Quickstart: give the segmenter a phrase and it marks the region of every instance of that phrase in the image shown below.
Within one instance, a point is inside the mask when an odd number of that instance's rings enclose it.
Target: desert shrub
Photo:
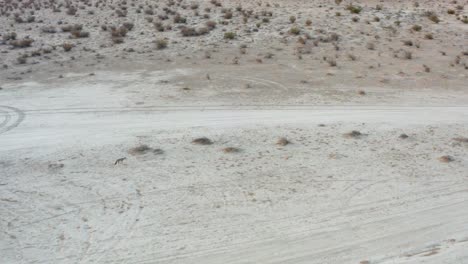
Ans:
[[[88,32],[83,31],[79,30],[75,31],[72,31],[71,33],[74,38],[85,38],[89,37],[90,33]]]
[[[357,59],[355,55],[351,54],[348,54],[348,58],[352,61],[355,61]]]
[[[123,27],[124,27],[129,31],[130,31],[134,28],[134,24],[130,22],[125,22],[123,23]]]
[[[197,34],[200,35],[204,35],[209,33],[210,31],[211,30],[207,27],[202,27],[197,29]]]
[[[232,32],[226,32],[224,35],[224,39],[229,39],[231,40],[236,38],[236,33]]]
[[[68,52],[72,50],[73,46],[73,44],[69,43],[64,43],[63,42],[62,47],[66,53],[67,52]]]
[[[27,56],[23,55],[22,55],[18,57],[17,58],[16,60],[18,64],[26,64],[27,60]]]
[[[412,52],[408,51],[404,50],[406,51],[403,51],[403,55],[405,59],[411,60],[412,58]]]
[[[432,40],[433,38],[433,34],[431,33],[427,33],[426,35],[425,33],[425,38],[429,40]]]
[[[156,48],[159,50],[167,48],[168,44],[167,40],[163,39],[158,39],[156,42]]]
[[[75,15],[77,11],[77,9],[75,7],[71,6],[69,7],[68,8],[66,12],[66,14],[71,15]]]
[[[225,147],[227,148],[223,148],[222,151],[225,153],[235,153],[240,152],[240,149],[239,148],[231,147]]]
[[[451,9],[449,9],[448,8],[447,13],[451,15],[455,14],[455,10]]]
[[[277,142],[276,143],[276,144],[281,146],[285,146],[291,143],[289,140],[284,137],[280,137],[282,138],[279,138]]]
[[[124,38],[122,37],[115,36],[111,38],[113,43],[116,44],[120,44],[124,42]]]
[[[427,11],[424,15],[430,20],[435,23],[439,23],[440,21],[440,20],[436,13],[432,11]]]
[[[289,31],[289,33],[295,35],[299,35],[301,31],[298,27],[292,27]]]
[[[404,40],[403,43],[405,46],[413,46],[413,42],[410,40]]]
[[[31,46],[34,41],[33,39],[26,38],[24,39],[10,41],[10,45],[11,45],[15,48],[26,48]]]
[[[359,131],[355,130],[352,131],[344,134],[344,137],[351,138],[359,138],[364,135]]]
[[[439,161],[445,163],[453,162],[455,160],[452,156],[446,155],[444,156],[442,156],[438,158]]]
[[[359,21],[359,17],[353,17],[352,20],[354,22],[358,22]]]
[[[216,26],[216,22],[214,21],[207,21],[206,24],[207,27],[211,29],[214,29]]]
[[[329,66],[334,67],[338,66],[337,65],[337,63],[335,59],[331,58],[327,58],[327,60],[326,60],[329,65]]]
[[[418,32],[422,30],[422,27],[419,25],[413,25],[412,27],[412,31],[413,30]]]
[[[200,137],[202,138],[197,138],[192,141],[192,144],[201,145],[211,145],[213,142],[209,139],[205,137]]]
[[[226,12],[226,14],[225,12],[223,17],[226,19],[231,19],[233,17],[233,13],[229,11]]]
[[[191,27],[183,27],[182,26],[181,31],[182,36],[187,37],[194,36],[198,36],[198,33],[196,29]]]
[[[15,40],[17,36],[18,35],[14,32],[10,32],[12,33],[7,33],[3,35],[3,41],[5,42],[11,40]]]
[[[296,19],[296,17],[294,16],[290,16],[289,20],[291,23],[295,23]]]
[[[46,27],[42,27],[41,30],[44,33],[48,33],[52,34],[57,32],[55,27],[51,26],[44,26]]]
[[[83,26],[80,24],[76,24],[74,25],[66,25],[61,27],[61,29],[63,32],[80,31],[82,30]]]
[[[308,19],[308,21],[307,19],[305,23],[306,25],[307,26],[311,26],[312,25],[312,21]]]
[[[174,16],[174,23],[185,24],[187,20],[185,20],[187,19],[179,15],[175,15],[177,16]]]
[[[366,44],[366,48],[370,50],[375,50],[375,43],[371,42],[369,42]]]
[[[351,4],[347,6],[346,9],[352,13],[354,14],[358,14],[362,11],[362,7]]]
[[[125,37],[128,32],[127,28],[126,28],[122,26],[122,27],[117,28],[113,28],[111,31],[111,36],[114,37]]]

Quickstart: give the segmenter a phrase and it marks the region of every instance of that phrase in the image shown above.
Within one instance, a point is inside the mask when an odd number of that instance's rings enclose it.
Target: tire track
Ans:
[[[21,110],[17,108],[13,107],[0,105],[0,111],[5,117],[4,122],[3,120],[0,124],[0,134],[2,134],[7,132],[17,127],[23,121],[25,117],[25,113]]]

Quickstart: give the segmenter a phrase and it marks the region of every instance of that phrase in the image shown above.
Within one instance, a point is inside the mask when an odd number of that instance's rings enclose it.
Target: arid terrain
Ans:
[[[405,263],[468,264],[468,1],[283,0],[247,1],[130,0],[36,1],[0,0],[0,263],[233,263],[400,264]]]

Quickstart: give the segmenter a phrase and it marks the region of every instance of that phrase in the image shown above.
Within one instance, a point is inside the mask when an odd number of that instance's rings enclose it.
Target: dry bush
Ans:
[[[124,38],[122,37],[113,37],[111,38],[113,43],[116,44],[120,44],[124,42]]]
[[[42,27],[41,30],[43,33],[47,33],[52,34],[57,32],[56,28],[52,26],[44,26],[46,27]]]
[[[404,40],[403,43],[405,46],[413,46],[413,42],[410,40]]]
[[[173,20],[175,22],[173,23],[184,24],[187,22],[186,18],[183,17],[178,14],[176,16],[175,15]]]
[[[327,58],[326,60],[330,67],[336,67],[337,65],[337,63],[335,59],[333,58]]]
[[[227,148],[223,148],[222,151],[225,153],[235,153],[240,152],[240,149],[235,147],[225,147]]]
[[[206,24],[206,26],[212,30],[212,29],[216,28],[216,22],[214,21],[207,21]]]
[[[352,20],[354,22],[359,22],[360,18],[359,20],[359,17],[353,17]]]
[[[345,8],[353,14],[358,14],[362,11],[362,7],[351,4],[349,5]]]
[[[404,50],[406,51],[403,51],[403,55],[405,59],[411,60],[412,58],[412,52],[408,51]]]
[[[366,44],[366,48],[370,50],[375,50],[375,43],[371,42],[369,42]]]
[[[233,13],[229,11],[226,12],[226,14],[225,12],[223,17],[226,19],[231,19],[233,17]]]
[[[459,142],[464,143],[468,143],[468,138],[466,137],[456,137],[458,138],[453,138],[453,140]]]
[[[427,73],[431,72],[430,66],[429,68],[427,65],[423,65],[424,71]]]
[[[147,145],[139,145],[139,146],[132,148],[128,151],[131,155],[140,155],[145,154],[151,151],[153,149]]]
[[[63,42],[62,47],[66,53],[67,52],[68,52],[72,50],[73,46],[73,44],[69,43],[64,43]]]
[[[157,40],[156,41],[156,49],[160,50],[163,49],[167,48],[168,44],[167,40],[163,39],[159,39]]]
[[[130,31],[134,28],[134,24],[130,22],[124,22],[122,25],[129,31]]]
[[[348,54],[348,58],[352,61],[354,61],[358,58],[356,56],[352,54]]]
[[[294,16],[290,16],[290,17],[289,19],[290,23],[295,23],[296,19],[296,17]]]
[[[362,96],[366,95],[366,92],[364,90],[360,90],[359,89],[358,94]]]
[[[301,31],[298,27],[292,27],[289,31],[289,33],[295,35],[299,35]]]
[[[197,36],[198,36],[198,33],[196,29],[191,27],[183,27],[182,26],[181,31],[182,36],[186,37]]]
[[[22,55],[18,57],[17,58],[16,60],[18,64],[26,64],[27,62],[27,56],[23,55]]]
[[[422,27],[419,25],[413,25],[412,28],[413,31],[417,31],[418,32],[422,30]]]
[[[81,31],[83,27],[81,24],[77,24],[73,25],[66,25],[61,27],[61,30],[64,32]]]
[[[445,155],[440,157],[437,159],[441,162],[446,163],[453,162],[455,160],[452,156],[448,155]]]
[[[214,143],[209,139],[205,137],[200,137],[202,138],[197,138],[192,141],[193,144],[200,145],[210,145]]]
[[[312,21],[310,20],[306,20],[305,24],[307,25],[305,26],[311,26],[312,25]]]
[[[399,135],[399,138],[402,139],[407,139],[409,136],[407,134],[403,133]]]
[[[111,36],[114,37],[125,37],[128,32],[127,28],[123,26],[122,27],[116,28],[112,28],[111,32]]]
[[[428,33],[426,34],[425,35],[425,39],[432,40],[433,38],[433,34],[432,33]]]
[[[89,32],[84,32],[86,31],[77,30],[79,31],[72,31],[71,34],[73,38],[88,38],[90,34]]]
[[[13,46],[15,48],[26,48],[31,46],[34,41],[33,39],[25,38],[26,39],[14,40],[9,42],[9,44]]]
[[[352,131],[344,134],[344,137],[349,138],[359,138],[364,135],[359,131],[355,130]]]
[[[281,146],[285,146],[291,143],[291,142],[284,137],[280,137],[282,138],[279,138],[277,142],[276,143],[276,144]]]
[[[18,35],[14,32],[10,32],[12,33],[7,33],[3,35],[3,41],[6,42],[10,40],[15,40],[17,36]]]
[[[235,39],[237,35],[236,34],[235,32],[226,32],[224,35],[224,39],[228,39],[230,40]]]
[[[435,23],[439,23],[440,21],[440,20],[436,13],[432,11],[426,11],[424,15],[430,20]]]

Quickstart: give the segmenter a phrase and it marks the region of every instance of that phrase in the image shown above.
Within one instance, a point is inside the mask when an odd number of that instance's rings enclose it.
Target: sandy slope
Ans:
[[[466,204],[468,197],[468,145],[452,138],[466,136],[468,131],[468,106],[448,106],[446,98],[439,98],[439,104],[412,106],[395,103],[369,105],[368,100],[352,106],[286,105],[226,105],[228,95],[202,107],[202,97],[188,97],[186,106],[157,97],[171,92],[163,85],[157,85],[150,93],[145,89],[162,78],[154,74],[129,86],[100,79],[100,72],[93,79],[69,79],[65,84],[55,81],[8,83],[0,100],[0,165],[1,263],[356,263],[367,260],[373,263],[466,263],[468,259],[468,212]],[[131,155],[127,150],[141,143],[164,152]],[[192,145],[190,140],[200,136],[208,136],[215,143],[207,146]],[[355,139],[342,136],[353,129],[365,134]],[[274,143],[283,135],[293,143],[280,147]],[[241,152],[228,154],[220,150],[229,146],[240,148]],[[444,154],[453,156],[454,162],[442,163],[437,159]],[[143,100],[131,90],[146,94],[143,106],[138,103]],[[124,163],[114,166],[114,160],[126,156]],[[435,93],[420,92],[427,99]],[[408,139],[399,139],[401,132],[408,135]],[[445,93],[447,99],[455,93]]]

